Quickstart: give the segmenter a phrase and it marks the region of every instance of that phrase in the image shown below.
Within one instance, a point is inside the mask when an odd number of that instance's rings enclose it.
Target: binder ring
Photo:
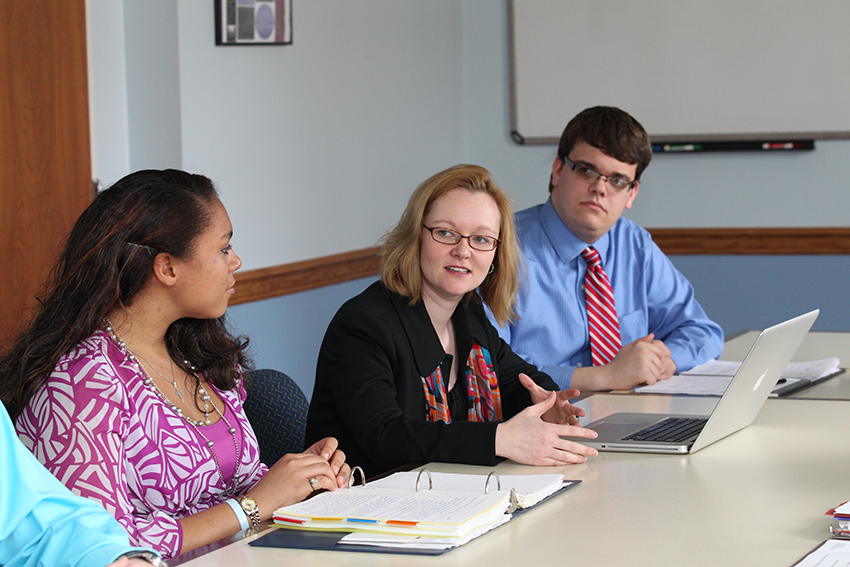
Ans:
[[[489,494],[490,482],[491,478],[495,476],[496,481],[497,485],[497,491],[501,491],[500,478],[497,472],[493,471],[489,473],[485,482],[485,494]]]
[[[423,473],[427,474],[429,485],[428,491],[433,490],[433,484],[431,474],[428,469],[422,469],[417,476],[415,490],[417,493],[420,492],[420,484],[421,478]]]
[[[365,488],[365,474],[363,470],[360,466],[354,466],[351,470],[348,481],[349,488],[352,488],[352,483],[354,479],[355,472],[359,471],[361,478],[361,486]]]

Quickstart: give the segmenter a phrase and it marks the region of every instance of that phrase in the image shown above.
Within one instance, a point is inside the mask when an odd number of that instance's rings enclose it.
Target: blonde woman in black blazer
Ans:
[[[594,432],[577,426],[583,411],[568,403],[578,390],[559,391],[551,378],[515,355],[486,318],[482,297],[499,323],[512,318],[518,271],[517,247],[512,214],[507,198],[481,166],[459,165],[434,175],[416,189],[398,225],[384,239],[381,280],[341,307],[328,328],[319,355],[315,387],[307,421],[307,443],[330,435],[337,438],[351,465],[361,465],[368,478],[409,462],[438,461],[491,465],[501,456],[526,464],[553,465],[583,462],[597,451],[563,437],[596,437]]]

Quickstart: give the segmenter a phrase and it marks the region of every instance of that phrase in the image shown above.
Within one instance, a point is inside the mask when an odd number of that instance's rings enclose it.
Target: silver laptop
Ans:
[[[599,433],[595,440],[579,439],[582,443],[602,451],[616,451],[662,453],[693,453],[751,424],[817,317],[820,310],[815,310],[766,329],[762,331],[710,416],[652,414],[646,413],[615,413],[585,426]],[[685,430],[674,434],[673,429]]]

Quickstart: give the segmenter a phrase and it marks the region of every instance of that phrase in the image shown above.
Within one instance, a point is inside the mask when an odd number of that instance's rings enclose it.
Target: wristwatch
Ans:
[[[156,567],[168,567],[167,563],[159,556],[151,551],[141,550],[134,550],[123,554],[119,557],[126,557],[129,559],[137,558],[146,561]]]
[[[259,507],[255,500],[249,497],[239,497],[239,503],[242,509],[249,519],[251,523],[251,528],[258,528],[261,522],[260,518]]]

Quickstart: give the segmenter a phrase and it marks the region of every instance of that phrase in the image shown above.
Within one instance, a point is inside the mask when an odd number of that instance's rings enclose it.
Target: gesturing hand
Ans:
[[[560,465],[585,462],[587,456],[596,456],[597,450],[562,438],[564,436],[594,438],[598,435],[592,430],[570,425],[543,422],[542,416],[554,408],[557,398],[556,393],[551,392],[546,400],[530,406],[506,422],[499,424],[496,431],[496,454],[520,463],[534,465]]]
[[[569,403],[569,400],[580,395],[580,391],[576,389],[571,389],[555,392],[556,398],[551,409],[540,417],[545,421],[551,423],[560,424],[579,425],[579,417],[583,417],[586,413],[581,409]],[[537,384],[527,374],[519,373],[519,379],[523,386],[529,391],[533,403],[536,404],[546,401],[553,392],[546,390]]]

